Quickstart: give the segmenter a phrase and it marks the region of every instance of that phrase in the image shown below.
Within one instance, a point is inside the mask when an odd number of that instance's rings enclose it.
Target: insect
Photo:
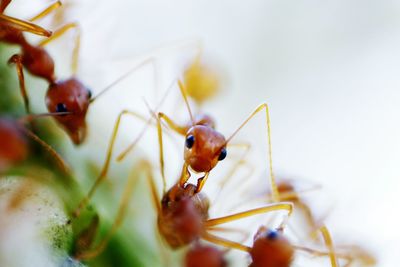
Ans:
[[[61,116],[65,114],[50,114],[45,114],[31,115],[23,117],[18,120],[13,119],[2,116],[0,118],[0,174],[6,171],[10,168],[24,161],[29,155],[30,149],[28,140],[31,139],[40,145],[53,158],[61,170],[69,174],[69,168],[60,155],[50,146],[38,137],[23,124],[39,117],[52,116]]]
[[[146,160],[140,160],[133,169],[136,171],[131,174],[128,179],[114,223],[104,238],[92,249],[76,256],[77,259],[89,259],[95,257],[104,250],[111,237],[115,232],[122,221],[137,179],[144,173],[150,186],[152,199],[156,209],[158,217],[157,221],[158,231],[168,245],[173,249],[181,248],[201,239],[220,245],[224,244],[235,248],[238,244],[218,237],[212,234],[211,231],[220,231],[219,225],[225,223],[256,215],[280,210],[287,211],[290,215],[293,206],[289,203],[276,203],[262,207],[214,219],[210,219],[208,214],[209,204],[208,198],[202,193],[197,192],[194,185],[189,184],[184,188],[177,183],[168,191],[163,193],[161,200],[158,194],[156,185],[153,176],[151,164]]]

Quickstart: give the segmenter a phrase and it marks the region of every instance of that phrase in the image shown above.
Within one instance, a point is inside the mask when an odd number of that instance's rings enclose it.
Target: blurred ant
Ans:
[[[49,153],[63,172],[69,173],[69,168],[60,155],[50,146],[36,135],[23,124],[37,118],[48,116],[60,116],[67,115],[63,113],[58,114],[54,113],[46,113],[48,114],[28,115],[17,120],[4,117],[0,117],[0,174],[6,171],[10,168],[24,161],[28,157],[30,149],[29,146],[28,139],[31,139],[44,148],[47,153]]]
[[[201,61],[201,51],[200,51],[193,62],[188,66],[184,72],[183,80],[188,96],[195,101],[198,106],[200,106],[207,100],[213,97],[217,94],[220,89],[220,78],[217,74]]]

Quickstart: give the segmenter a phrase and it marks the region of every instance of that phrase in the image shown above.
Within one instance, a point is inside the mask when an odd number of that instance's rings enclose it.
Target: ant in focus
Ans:
[[[208,115],[200,114],[195,117],[193,116],[188,102],[186,90],[182,82],[179,81],[178,84],[182,95],[185,101],[190,117],[190,121],[187,125],[181,126],[177,124],[165,114],[160,111],[157,115],[157,122],[160,156],[160,163],[163,179],[165,182],[164,165],[163,144],[161,120],[165,121],[168,126],[174,131],[179,134],[185,136],[184,161],[179,185],[183,188],[191,176],[189,168],[197,173],[204,173],[204,176],[198,179],[196,187],[196,193],[201,191],[211,171],[218,163],[226,158],[227,154],[227,147],[229,143],[233,138],[255,115],[263,110],[266,112],[267,136],[269,151],[269,157],[270,175],[273,176],[272,167],[272,160],[271,155],[272,153],[270,131],[270,119],[268,106],[266,103],[259,105],[227,139],[215,129],[215,121]],[[278,200],[276,190],[274,190],[274,199]]]

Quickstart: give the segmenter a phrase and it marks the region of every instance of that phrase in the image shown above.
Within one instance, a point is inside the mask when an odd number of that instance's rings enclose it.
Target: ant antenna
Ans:
[[[54,10],[58,8],[63,5],[62,4],[61,1],[56,1],[41,12],[35,16],[28,20],[32,22],[40,19],[46,16]]]
[[[279,192],[276,184],[275,177],[273,170],[272,157],[272,150],[271,133],[270,118],[269,111],[269,107],[267,103],[266,103],[259,105],[248,117],[233,133],[226,141],[225,144],[229,143],[238,132],[260,111],[265,108],[266,113],[267,131],[268,149],[269,163],[270,181],[272,189],[272,198],[274,202],[279,202],[280,198],[279,196]]]
[[[190,106],[188,102],[186,90],[183,84],[180,80],[178,80],[178,84],[182,95],[184,99],[185,103],[189,113],[192,124],[192,126],[196,124],[195,123],[193,115],[191,111],[191,110]]]
[[[151,57],[151,58],[145,60],[131,69],[127,72],[121,76],[116,80],[107,86],[102,90],[101,90],[99,94],[94,97],[90,100],[90,103],[92,103],[102,95],[104,94],[113,87],[122,81],[133,73],[137,70],[145,65],[150,63],[154,65],[155,68],[155,65],[154,58]]]

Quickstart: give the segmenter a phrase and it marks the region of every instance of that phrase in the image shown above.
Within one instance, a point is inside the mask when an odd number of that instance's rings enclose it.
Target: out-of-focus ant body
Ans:
[[[17,120],[4,117],[0,117],[0,173],[7,171],[10,168],[24,161],[28,156],[30,151],[28,139],[32,139],[46,150],[54,159],[61,170],[68,173],[69,169],[60,155],[46,143],[37,136],[23,124],[27,122],[39,117],[48,116],[58,116],[67,115],[62,113],[59,114],[53,113],[48,114],[30,115]]]

